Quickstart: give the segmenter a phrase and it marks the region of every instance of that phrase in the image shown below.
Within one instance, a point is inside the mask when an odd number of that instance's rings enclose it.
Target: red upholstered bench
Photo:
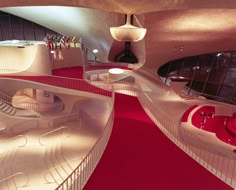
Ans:
[[[188,117],[191,111],[199,105],[195,105],[191,107],[186,110],[181,119],[181,122],[187,122]]]
[[[199,112],[195,112],[195,113],[192,118],[192,124],[196,127],[201,127],[201,126],[204,122],[204,116],[202,116]]]

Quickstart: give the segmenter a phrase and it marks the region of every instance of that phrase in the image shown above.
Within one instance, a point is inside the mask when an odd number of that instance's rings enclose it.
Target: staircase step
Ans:
[[[15,107],[14,109],[13,107],[9,113],[11,115],[15,115],[16,111]]]
[[[10,113],[14,108],[10,106],[9,106],[7,110],[5,112],[9,114],[10,114]]]
[[[6,104],[4,103],[0,105],[0,109],[2,110],[5,106],[6,108]]]
[[[5,104],[7,105],[1,110],[5,112],[9,109],[9,105]]]

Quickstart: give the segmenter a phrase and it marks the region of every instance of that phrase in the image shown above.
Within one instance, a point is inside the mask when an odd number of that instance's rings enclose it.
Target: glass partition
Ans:
[[[183,93],[190,96],[203,96],[209,99],[213,99],[224,102],[232,104],[236,104],[235,99],[235,92],[236,86],[235,79],[236,63],[235,59],[236,51],[231,51],[227,52],[220,52],[183,58],[178,60],[171,61],[165,64],[159,68],[158,73],[159,76],[166,85],[171,85],[170,81],[177,82],[188,82],[182,90]]]

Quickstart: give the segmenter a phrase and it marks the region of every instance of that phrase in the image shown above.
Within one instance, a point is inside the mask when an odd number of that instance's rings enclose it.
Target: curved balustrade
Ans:
[[[165,110],[167,110],[166,105],[163,105],[163,100],[157,98],[152,96],[154,94],[139,90],[138,98],[144,109],[149,116],[163,133],[174,143],[179,147],[186,153],[195,160],[208,170],[218,177],[226,183],[233,187],[236,187],[236,160],[213,151],[207,144],[200,141],[196,141],[192,144],[188,142],[187,138],[183,139],[181,136],[179,129],[179,120],[174,119],[172,115]],[[191,134],[188,138],[191,139],[192,138]],[[155,101],[151,100],[155,98]]]
[[[9,113],[3,110],[4,113],[8,114],[13,115],[15,114],[17,110],[22,111],[22,109],[26,110],[30,110],[37,111],[39,109],[39,105],[38,103],[26,102],[22,103],[24,102],[14,102],[14,105],[12,102],[12,98],[14,98],[7,95],[3,92],[0,91],[0,106],[1,104],[1,103],[6,105],[4,106],[8,106],[15,110],[11,112],[9,112]],[[1,106],[0,108],[1,110]]]
[[[101,157],[105,149],[111,134],[113,124],[114,116],[114,110],[112,109],[112,111],[107,122],[105,127],[102,132],[96,143],[86,156],[82,161],[76,168],[56,189],[57,190],[66,190],[70,189],[77,190],[82,190],[87,181],[95,168]],[[112,96],[113,100],[113,104],[112,106],[113,108],[114,102],[114,92],[113,90]]]
[[[0,76],[0,81],[1,79],[10,80],[15,80],[15,79],[27,81],[29,83],[34,82],[34,84],[37,83],[44,85],[46,84],[69,89],[78,90],[88,93],[105,96],[111,96],[111,92],[100,88],[98,88],[90,84],[85,81],[84,80],[71,78],[54,76],[49,75],[37,76],[32,76],[33,72],[28,76],[20,76],[12,75],[4,76]],[[36,117],[40,116],[36,113],[32,113],[32,110],[33,111],[37,112],[41,106],[37,103],[24,103],[20,102],[19,105],[16,101],[12,106],[12,102],[11,99],[13,98],[3,98],[9,106],[11,106],[16,109],[14,113],[17,113],[17,116],[22,117],[32,117],[32,116]],[[57,105],[59,106],[55,108],[63,108],[63,105]],[[23,111],[25,112],[21,114],[22,110]],[[28,111],[28,114],[24,113]],[[0,101],[1,99],[1,94],[0,96]]]
[[[87,56],[89,48],[85,47],[83,43],[81,43],[81,49],[83,68],[83,77],[85,80],[92,81],[114,82],[124,79],[128,77],[129,77],[129,73],[131,69],[128,63],[122,63],[118,62],[112,63],[113,62],[106,63],[98,62],[95,57],[94,61],[92,61],[88,60],[88,56]],[[121,73],[117,74],[119,73],[112,74],[112,73],[108,71],[113,68],[117,69],[120,69]]]
[[[67,130],[67,134],[69,130],[69,127],[65,126],[63,126],[55,129],[53,129],[53,130],[43,134],[40,136],[39,135],[38,141],[41,146],[46,146],[46,144],[42,143],[42,138],[43,138],[50,135],[54,134],[60,131],[64,132],[64,130]]]
[[[223,102],[235,105],[236,103],[235,99],[230,98],[226,97],[219,96],[215,95],[208,94],[195,91],[196,90],[191,89],[186,86],[183,88],[186,92],[190,90],[192,91],[189,94],[190,97],[191,95],[194,97],[200,97],[215,101]],[[187,96],[187,93],[186,94]]]
[[[0,76],[1,78],[10,79],[26,80],[29,82],[33,81],[34,82],[61,87],[66,88],[79,90],[99,95],[112,97],[113,103],[112,107],[112,111],[106,124],[102,132],[97,141],[93,147],[82,161],[66,179],[59,185],[57,189],[69,189],[69,186],[75,189],[82,189],[95,168],[103,153],[109,140],[112,129],[114,114],[113,110],[114,100],[114,93],[112,89],[111,85],[108,85],[111,90],[112,91],[108,91],[94,86],[89,84],[83,80],[73,79],[75,78],[57,77],[48,75],[38,76],[16,76],[17,72],[15,75],[4,75]],[[39,145],[45,146],[43,139],[47,137],[48,135],[52,135],[57,132],[63,131],[67,127],[63,126],[63,127],[53,130],[42,135],[38,139]],[[86,54],[86,59],[88,59],[87,56]]]
[[[38,103],[34,103],[25,101],[21,102],[23,101],[14,101],[12,104],[13,107],[16,108],[22,109],[25,110],[30,110],[34,111],[38,113],[38,112],[40,113],[44,111],[44,108]],[[49,108],[47,106],[46,110],[47,112],[54,111],[62,111],[64,107],[64,104],[60,103],[54,103],[54,105]]]
[[[10,75],[8,76],[0,76],[0,80],[2,78],[9,80],[15,80],[15,79],[19,80],[23,80],[29,82],[29,83],[34,82],[34,84],[37,83],[45,85],[53,85],[53,86],[65,88],[70,89],[84,91],[82,92],[94,93],[98,95],[109,96],[111,96],[111,92],[102,90],[103,89],[97,88],[88,83],[84,80],[83,79],[79,79],[64,77],[55,76],[49,75],[31,76],[27,75],[27,76]]]
[[[29,182],[29,178],[26,174],[22,172],[17,172],[19,173],[16,173],[7,177],[4,177],[6,178],[0,180],[0,184],[4,182],[6,182],[11,179],[12,179],[15,187],[15,189],[22,188],[27,186]],[[24,176],[26,179],[24,183],[19,186],[18,185],[16,182],[16,177],[18,176]],[[10,189],[8,190],[11,190],[11,187],[7,187]]]
[[[13,74],[22,72],[23,71],[11,69],[0,69],[0,74]]]
[[[4,93],[5,92],[0,91],[0,100],[4,102],[9,103],[12,101],[12,97],[9,96]]]
[[[32,110],[37,112],[39,109],[39,104],[37,103],[27,102],[23,101],[25,102],[14,102],[13,107],[22,109],[27,110]]]
[[[76,160],[80,160],[82,161],[81,157],[78,157],[73,159],[69,161],[66,161],[65,159],[65,163],[62,164],[58,164],[57,166],[50,169],[44,174],[44,178],[47,183],[57,183],[55,184],[59,185],[58,180],[54,177],[53,172],[54,171],[58,170],[60,168],[64,168],[62,167],[67,166],[71,169],[70,170],[68,173],[66,170],[62,170],[66,172],[67,176],[69,176],[71,172],[73,172],[74,169],[71,167],[70,163],[74,162]],[[64,181],[66,179],[64,178],[60,175],[59,174],[60,180],[60,181]],[[52,179],[54,181],[51,181],[47,178],[48,176],[46,175],[49,175]]]

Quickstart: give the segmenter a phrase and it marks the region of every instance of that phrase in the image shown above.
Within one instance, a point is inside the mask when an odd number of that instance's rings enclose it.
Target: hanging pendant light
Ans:
[[[146,29],[142,27],[137,18],[133,15],[127,14],[126,19],[126,24],[122,26],[116,27],[110,27],[110,31],[113,38],[118,41],[128,41],[135,42],[139,41],[143,39],[146,33]],[[139,25],[141,26],[137,27],[131,24],[131,17],[135,17],[138,24]]]

